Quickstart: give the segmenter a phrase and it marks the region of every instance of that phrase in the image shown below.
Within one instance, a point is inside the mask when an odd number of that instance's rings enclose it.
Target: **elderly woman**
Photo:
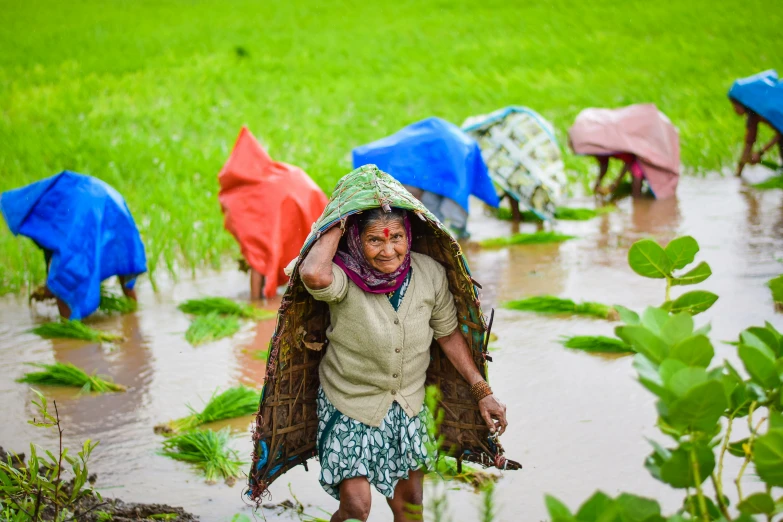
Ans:
[[[329,347],[319,367],[321,387],[318,400],[318,449],[322,468],[320,482],[326,491],[341,502],[331,521],[352,519],[367,520],[371,504],[371,485],[386,497],[396,522],[421,519],[424,474],[433,455],[429,454],[426,420],[429,413],[423,404],[425,376],[430,360],[429,346],[434,338],[469,385],[491,432],[501,434],[507,426],[505,406],[496,399],[474,363],[465,340],[458,328],[457,313],[444,268],[428,256],[411,251],[411,230],[406,211],[373,209],[349,218],[344,242],[340,227],[331,228],[318,240],[300,266],[301,279],[313,297],[329,304],[331,325],[327,333]]]

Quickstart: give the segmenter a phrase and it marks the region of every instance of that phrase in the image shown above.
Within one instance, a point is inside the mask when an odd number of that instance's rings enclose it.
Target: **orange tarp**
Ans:
[[[290,261],[297,256],[315,221],[319,218],[327,203],[327,198],[323,192],[302,169],[285,163],[273,161],[247,128],[243,126],[230,157],[218,175],[220,186],[219,199],[225,218],[225,227],[238,241],[244,258],[253,269],[266,276],[264,296],[274,297],[277,286],[286,283],[288,279],[283,270]]]

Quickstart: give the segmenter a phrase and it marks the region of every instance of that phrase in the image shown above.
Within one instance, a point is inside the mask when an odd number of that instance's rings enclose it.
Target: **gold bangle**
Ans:
[[[492,395],[492,391],[489,385],[486,381],[482,380],[477,382],[471,386],[470,390],[474,400],[478,403],[479,401],[487,396]]]

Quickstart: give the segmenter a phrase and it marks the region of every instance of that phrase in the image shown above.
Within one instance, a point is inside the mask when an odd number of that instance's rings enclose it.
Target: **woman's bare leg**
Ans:
[[[394,522],[411,522],[423,520],[423,487],[424,471],[417,470],[409,472],[409,478],[398,482],[395,488],[394,498],[386,499],[394,515]]]
[[[346,479],[340,483],[340,505],[338,511],[332,515],[330,522],[342,522],[350,519],[354,519],[365,522],[369,516],[371,505],[371,496],[370,485],[366,477],[354,477],[356,478]]]
[[[263,298],[263,289],[265,285],[265,276],[261,274],[254,269],[251,268],[250,273],[250,296],[251,300],[259,300]]]

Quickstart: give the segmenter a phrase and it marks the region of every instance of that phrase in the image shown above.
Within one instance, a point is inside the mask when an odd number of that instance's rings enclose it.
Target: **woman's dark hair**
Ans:
[[[385,211],[381,208],[376,208],[363,212],[357,216],[359,229],[359,233],[362,234],[368,225],[385,224],[395,222],[399,222],[402,226],[404,222],[405,211],[398,208],[392,207],[390,212]]]

